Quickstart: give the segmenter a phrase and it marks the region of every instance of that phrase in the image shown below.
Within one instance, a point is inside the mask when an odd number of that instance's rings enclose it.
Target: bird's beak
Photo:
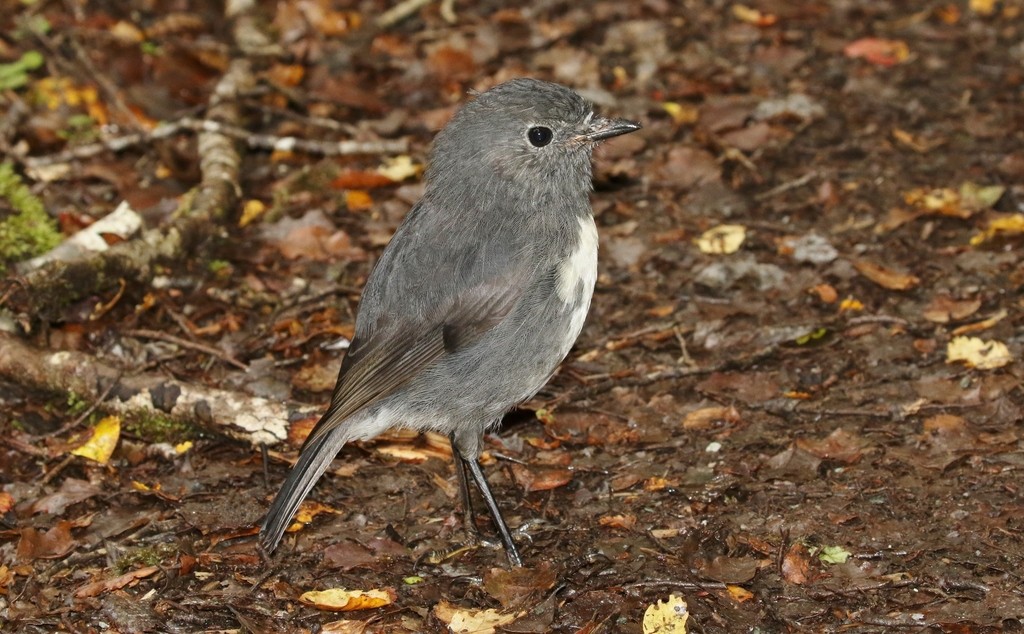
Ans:
[[[641,124],[632,121],[621,119],[611,119],[594,115],[586,131],[580,138],[592,142],[596,142],[635,131],[641,129]]]

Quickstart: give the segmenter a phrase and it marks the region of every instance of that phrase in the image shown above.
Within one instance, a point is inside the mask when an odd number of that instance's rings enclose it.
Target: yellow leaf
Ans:
[[[1012,362],[1013,358],[1005,344],[996,340],[986,341],[979,338],[959,336],[950,341],[947,347],[947,364],[961,361],[970,367],[984,370],[995,369],[1005,366]]]
[[[737,602],[742,603],[754,598],[753,593],[739,586],[733,585],[727,585],[727,593]]]
[[[675,102],[663,102],[661,105],[664,111],[672,118],[673,122],[680,125],[685,124],[692,124],[697,122],[699,118],[699,111],[696,107],[686,104],[686,105]]]
[[[443,600],[434,606],[434,615],[442,622],[448,625],[449,632],[456,634],[494,634],[496,628],[513,622],[520,614],[503,614],[494,609],[477,610],[469,609],[461,609]]]
[[[322,610],[331,611],[350,611],[375,608],[390,604],[395,600],[392,591],[375,589],[365,591],[359,590],[347,590],[343,588],[333,588],[327,590],[306,592],[300,596],[300,601]]]
[[[180,455],[185,453],[191,449],[193,445],[193,441],[186,441],[181,443],[176,444],[174,448],[176,453]]]
[[[83,445],[75,449],[71,453],[103,464],[107,464],[119,440],[121,422],[119,416],[108,416],[100,421],[95,427],[91,438]]]
[[[969,6],[970,10],[984,16],[992,15],[995,10],[995,0],[969,0]]]
[[[648,606],[644,614],[642,627],[644,634],[686,634],[687,630],[686,625],[689,615],[687,603],[681,598],[671,594],[668,599]]]
[[[850,311],[859,311],[864,310],[864,306],[862,302],[852,297],[848,297],[840,302],[839,313]]]
[[[389,159],[382,166],[377,169],[377,173],[382,175],[395,182],[400,182],[410,178],[419,176],[423,169],[422,165],[413,162],[410,156],[406,155],[401,155],[396,157]]]
[[[251,199],[244,202],[243,209],[239,222],[239,226],[244,227],[261,217],[266,211],[266,205],[261,201],[257,199]]]
[[[349,190],[345,192],[346,208],[350,211],[356,211],[365,210],[371,208],[373,203],[373,199],[367,191],[361,190]]]
[[[761,11],[739,4],[732,5],[732,13],[734,17],[741,21],[761,27],[770,26],[776,23],[777,19],[776,15],[763,13]]]
[[[744,242],[746,230],[744,226],[738,225],[722,224],[706,231],[695,241],[701,252],[708,254],[730,254],[736,252]]]
[[[991,220],[986,228],[983,232],[972,237],[969,243],[973,246],[977,246],[998,236],[1005,236],[1024,233],[1024,214],[1019,214],[1007,215],[998,217]]]

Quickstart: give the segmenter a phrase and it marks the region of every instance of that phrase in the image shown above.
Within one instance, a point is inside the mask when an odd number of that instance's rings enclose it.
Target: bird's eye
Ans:
[[[529,129],[528,132],[528,138],[531,144],[536,147],[543,147],[550,143],[553,137],[552,129],[542,126],[537,126]]]

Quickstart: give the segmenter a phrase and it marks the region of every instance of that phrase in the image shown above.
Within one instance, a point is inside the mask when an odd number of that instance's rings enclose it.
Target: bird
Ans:
[[[572,348],[586,319],[597,277],[598,234],[591,207],[592,149],[604,140],[641,129],[639,122],[596,115],[592,104],[568,87],[534,78],[516,78],[471,95],[434,139],[428,158],[422,197],[408,212],[367,279],[356,314],[355,329],[327,409],[304,442],[298,458],[270,506],[259,532],[259,544],[270,554],[276,549],[296,510],[346,443],[372,438],[393,427],[438,432],[450,437],[466,527],[474,527],[468,482],[471,477],[480,491],[512,567],[523,561],[479,463],[484,434],[497,426],[508,411],[537,394]]]

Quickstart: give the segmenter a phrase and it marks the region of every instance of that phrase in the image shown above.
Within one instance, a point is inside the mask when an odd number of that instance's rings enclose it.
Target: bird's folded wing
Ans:
[[[523,285],[520,280],[505,279],[475,285],[461,291],[459,297],[443,306],[428,318],[399,320],[382,317],[369,338],[354,340],[345,360],[329,409],[308,437],[305,444],[310,445],[336,428],[350,415],[396,391],[438,360],[442,355],[455,353],[478,340],[507,316],[522,295]]]

